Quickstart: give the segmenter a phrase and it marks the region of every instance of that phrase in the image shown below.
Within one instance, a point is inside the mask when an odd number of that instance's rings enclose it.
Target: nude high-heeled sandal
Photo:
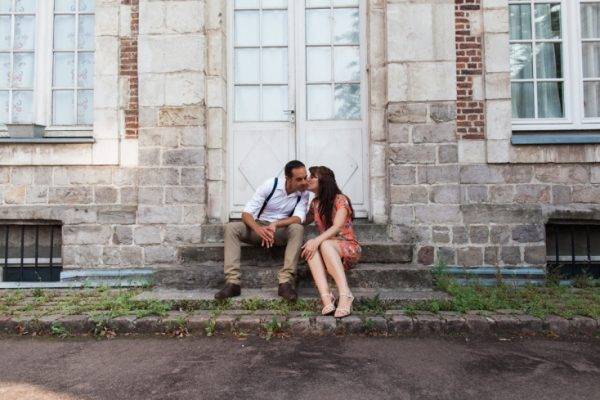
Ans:
[[[354,301],[354,297],[351,293],[349,294],[344,294],[340,293],[340,298],[343,297],[350,299],[350,303],[348,307],[338,307],[335,312],[334,317],[337,318],[343,318],[350,315],[352,312],[352,302]]]
[[[323,316],[329,315],[335,311],[336,310],[335,305],[335,296],[331,292],[328,294],[320,296],[323,297],[329,297],[331,301],[331,303],[330,304],[323,307],[322,312],[321,312]]]

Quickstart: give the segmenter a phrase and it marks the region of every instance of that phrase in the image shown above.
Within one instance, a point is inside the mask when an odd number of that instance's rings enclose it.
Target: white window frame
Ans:
[[[35,44],[35,51],[34,56],[35,64],[33,92],[34,99],[33,104],[33,123],[45,126],[45,130],[52,133],[53,136],[60,136],[60,132],[64,132],[68,135],[77,132],[82,132],[89,136],[93,129],[93,125],[52,125],[52,82],[54,63],[53,65],[54,19],[54,0],[38,0],[36,5]],[[0,124],[0,132],[6,132],[6,127]]]
[[[600,3],[598,0],[509,0],[509,4],[542,4],[555,3],[561,5],[562,60],[562,65],[564,84],[563,89],[565,118],[512,119],[512,131],[537,131],[541,130],[552,131],[559,131],[600,129],[600,118],[584,118],[583,72],[580,7],[582,3]],[[537,65],[533,65],[534,71]]]

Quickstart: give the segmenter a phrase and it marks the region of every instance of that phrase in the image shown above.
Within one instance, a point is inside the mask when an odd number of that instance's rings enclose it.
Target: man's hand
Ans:
[[[258,236],[261,237],[261,246],[269,248],[273,246],[274,244],[274,240],[275,230],[276,229],[272,228],[272,223],[271,225],[265,226],[259,226],[255,228],[255,231]]]

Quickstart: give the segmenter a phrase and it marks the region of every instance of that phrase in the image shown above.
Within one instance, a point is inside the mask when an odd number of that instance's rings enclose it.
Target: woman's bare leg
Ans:
[[[351,295],[350,289],[348,285],[346,276],[340,254],[340,250],[335,240],[325,240],[320,246],[320,251],[327,270],[334,280],[338,289],[340,296],[338,307],[342,307],[343,308],[348,307],[351,301],[348,297],[342,296],[342,294],[347,295]]]
[[[330,294],[330,290],[322,257],[321,256],[320,251],[316,251],[313,257],[307,261],[316,286],[321,297],[324,307],[332,303],[332,301],[329,295]]]

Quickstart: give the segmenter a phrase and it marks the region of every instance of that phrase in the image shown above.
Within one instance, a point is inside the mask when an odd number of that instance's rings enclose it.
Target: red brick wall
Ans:
[[[120,65],[119,72],[120,76],[128,78],[129,84],[129,102],[125,107],[125,134],[126,138],[136,138],[138,135],[138,129],[139,125],[138,116],[138,45],[139,23],[139,0],[122,0],[122,4],[131,6],[131,37],[122,37],[120,40]]]
[[[481,0],[455,0],[455,26],[457,85],[457,133],[459,137],[467,139],[481,139],[485,137],[484,101],[473,99],[473,78],[477,76],[481,77],[483,72],[482,36],[473,34],[469,18],[470,13],[481,13]]]

